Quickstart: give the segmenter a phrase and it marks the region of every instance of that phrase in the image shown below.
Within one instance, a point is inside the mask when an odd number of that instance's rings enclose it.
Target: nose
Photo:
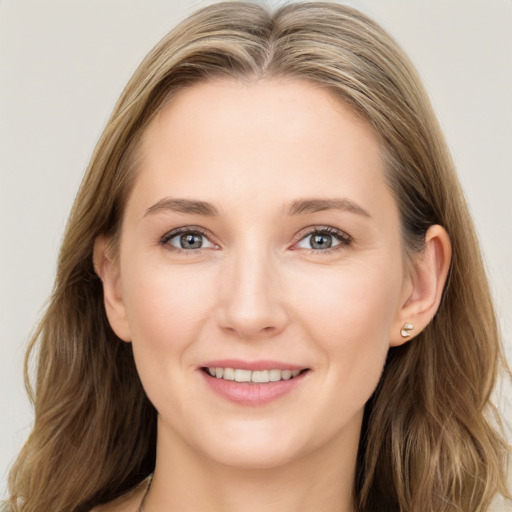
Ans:
[[[263,250],[253,250],[247,249],[238,253],[226,261],[220,276],[217,316],[218,325],[226,332],[237,335],[241,339],[250,340],[273,337],[282,332],[286,327],[288,320],[288,316],[284,301],[284,293],[282,276],[279,270],[279,263],[267,252]]]

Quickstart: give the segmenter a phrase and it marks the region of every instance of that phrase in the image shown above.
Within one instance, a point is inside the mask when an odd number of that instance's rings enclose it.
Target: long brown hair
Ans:
[[[446,145],[426,95],[414,69],[395,42],[377,24],[353,8],[321,2],[287,4],[273,12],[253,3],[225,2],[202,9],[180,24],[151,51],[125,88],[98,143],[72,209],[59,258],[57,276],[49,306],[32,339],[27,359],[38,348],[38,371],[34,389],[28,386],[35,408],[35,425],[10,474],[10,512],[84,511],[122,495],[154,470],[157,413],[145,395],[135,368],[130,344],[122,343],[111,330],[104,312],[101,283],[94,270],[92,258],[94,240],[100,235],[118,235],[124,206],[136,172],[138,143],[146,125],[170,98],[183,87],[218,76],[247,80],[282,76],[306,79],[334,93],[374,127],[385,151],[387,178],[401,211],[404,246],[410,253],[421,249],[427,228],[435,223],[444,226],[450,235],[453,250],[451,267],[442,302],[433,322],[412,342],[390,350],[380,384],[366,407],[360,443],[355,494],[358,511],[486,511],[497,492],[506,495],[506,445],[497,428],[497,412],[490,400],[502,355],[499,334],[488,285],[470,216]]]

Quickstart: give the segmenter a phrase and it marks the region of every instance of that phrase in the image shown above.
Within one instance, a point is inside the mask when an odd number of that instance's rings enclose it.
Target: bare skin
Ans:
[[[428,230],[424,252],[411,262],[405,260],[397,205],[385,179],[380,143],[370,127],[345,105],[309,82],[268,80],[252,84],[229,81],[205,82],[181,91],[150,124],[143,137],[140,169],[124,214],[119,260],[108,253],[108,238],[97,239],[94,264],[104,283],[106,312],[112,327],[120,338],[132,346],[142,384],[158,412],[157,463],[143,512],[235,512],[352,512],[357,450],[364,406],[379,381],[388,349],[407,341],[399,334],[404,323],[415,324],[409,341],[427,325],[437,310],[449,266],[450,244],[446,232],[437,225]],[[246,392],[252,384],[234,382],[232,387],[244,397],[240,402],[217,388],[228,377],[208,374],[209,362],[229,359],[255,366],[266,359],[301,370],[292,388],[268,401],[258,402]],[[100,510],[110,512],[136,512],[144,492],[140,490]]]

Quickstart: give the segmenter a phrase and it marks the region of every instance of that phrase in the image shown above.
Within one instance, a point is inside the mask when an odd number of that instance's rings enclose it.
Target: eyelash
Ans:
[[[351,236],[341,230],[328,226],[313,226],[300,232],[296,237],[295,245],[313,235],[327,235],[331,236],[339,242],[338,245],[324,249],[302,248],[310,254],[316,254],[314,255],[323,254],[321,255],[330,254],[335,251],[343,249],[351,245],[353,240]]]
[[[333,247],[329,247],[325,249],[302,248],[310,254],[329,254],[333,252],[350,246],[353,240],[351,236],[341,230],[327,226],[313,226],[300,232],[295,238],[294,246],[313,235],[327,235],[331,236],[337,240],[338,244]],[[184,234],[199,235],[206,238],[211,244],[215,245],[209,238],[207,232],[202,228],[195,226],[186,226],[175,229],[165,235],[160,239],[160,244],[168,247],[168,249],[180,254],[199,254],[202,252],[201,248],[193,249],[185,249],[174,246],[169,243],[173,238]]]
[[[193,253],[198,254],[202,252],[201,248],[197,249],[185,249],[173,246],[169,242],[174,238],[180,235],[187,234],[195,235],[199,235],[209,240],[210,240],[206,231],[200,227],[194,226],[185,226],[173,230],[165,235],[161,238],[160,243],[165,246],[170,250],[179,254],[185,254],[189,255]],[[210,243],[214,243],[210,241]]]

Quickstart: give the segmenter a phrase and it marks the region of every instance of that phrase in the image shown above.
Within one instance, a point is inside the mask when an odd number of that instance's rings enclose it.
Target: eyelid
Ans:
[[[201,248],[197,249],[184,249],[173,246],[168,243],[171,239],[181,234],[188,233],[192,233],[199,234],[203,236],[216,248],[218,248],[218,244],[215,243],[212,239],[212,237],[207,230],[198,226],[193,225],[191,226],[183,226],[173,229],[165,234],[161,237],[159,243],[176,252],[191,253],[191,252],[198,253],[205,249],[210,249],[210,247]]]
[[[313,253],[328,253],[345,247],[351,244],[353,238],[346,232],[332,226],[320,225],[315,225],[301,229],[294,237],[292,249],[299,250],[296,246],[299,242],[315,233],[324,233],[336,237],[340,243],[337,245],[323,250],[313,249],[309,249]],[[219,248],[219,244],[214,242],[210,233],[205,229],[199,226],[193,225],[189,226],[183,226],[173,229],[165,234],[161,237],[159,243],[166,246],[171,250],[178,252],[191,253],[200,253],[202,249],[208,249],[210,248],[188,249],[182,249],[168,244],[169,240],[183,233],[197,233],[205,237],[215,248]],[[308,251],[308,249],[300,249]]]
[[[349,234],[337,228],[331,226],[319,225],[305,227],[295,235],[292,249],[298,250],[297,244],[309,236],[315,233],[323,233],[331,235],[338,239],[339,244],[330,248],[321,250],[315,249],[302,249],[316,254],[323,253],[327,253],[341,249],[351,244],[353,239]]]

